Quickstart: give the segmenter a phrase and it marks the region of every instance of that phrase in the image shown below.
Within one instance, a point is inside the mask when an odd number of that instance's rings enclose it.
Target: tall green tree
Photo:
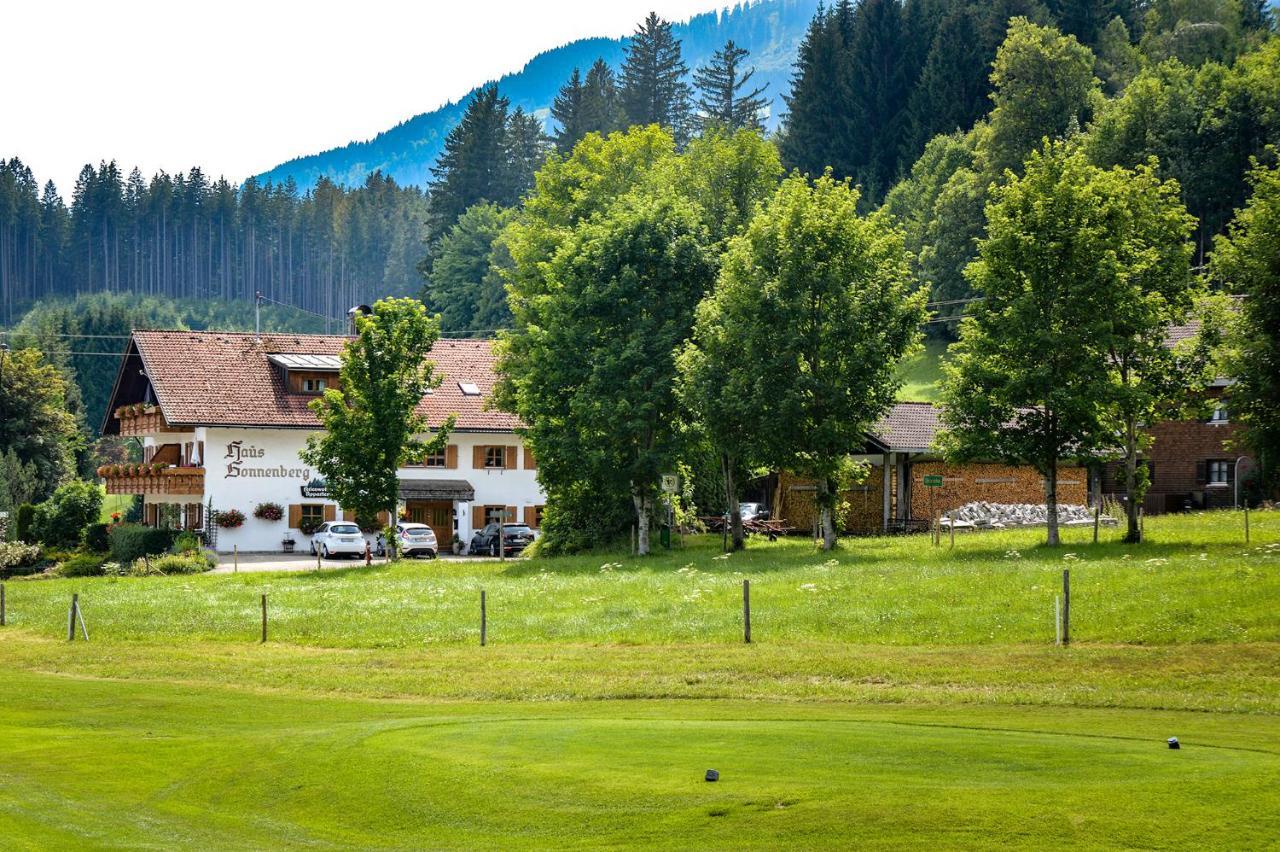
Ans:
[[[453,424],[452,418],[437,426],[433,436],[425,417],[416,411],[425,393],[441,383],[428,356],[439,335],[439,323],[416,298],[378,300],[369,315],[356,314],[356,335],[342,351],[338,387],[330,387],[312,405],[323,431],[309,437],[300,457],[323,476],[331,496],[362,520],[371,519],[385,509],[395,523],[399,483],[396,470],[405,465],[418,462],[431,453],[444,452]]]
[[[498,201],[506,206],[514,205],[533,187],[534,175],[552,149],[552,140],[546,135],[541,122],[535,115],[527,113],[520,107],[511,113],[505,130],[506,140],[506,175]]]
[[[852,29],[852,3],[842,0],[834,9],[819,8],[809,26],[799,48],[789,94],[783,97],[788,109],[780,144],[783,161],[787,168],[814,175],[821,174],[829,166],[837,176],[851,176],[854,168],[846,142],[849,132],[848,124],[854,111],[845,58]]]
[[[908,125],[907,105],[915,72],[903,59],[907,40],[903,27],[901,0],[860,0],[854,12],[845,71],[852,96],[852,115],[846,142],[855,165],[852,176],[871,201],[879,202],[897,177],[902,144]]]
[[[439,312],[443,329],[451,333],[467,332],[475,336],[492,337],[495,329],[509,327],[511,319],[500,269],[507,257],[505,248],[497,244],[503,230],[514,217],[516,210],[486,203],[470,207],[441,241],[435,253],[423,295],[429,310]]]
[[[560,89],[552,103],[551,113],[558,125],[554,137],[556,148],[561,153],[568,153],[588,131],[585,126],[585,119],[583,105],[585,89],[579,69],[575,67],[572,72],[570,78]]]
[[[747,89],[756,69],[743,67],[743,60],[749,56],[749,51],[729,39],[723,48],[715,52],[710,62],[694,73],[694,84],[698,92],[698,121],[704,132],[711,127],[722,126],[732,130],[748,129],[764,132],[762,113],[769,101],[761,96],[768,85]]]
[[[1120,179],[1102,180],[1079,153],[1069,153],[1063,143],[1053,143],[1028,158],[1024,175],[997,189],[986,209],[987,235],[979,244],[979,256],[965,271],[979,297],[961,324],[959,341],[950,349],[943,392],[946,455],[953,459],[996,458],[1010,463],[1032,465],[1045,479],[1049,545],[1059,544],[1057,487],[1059,466],[1063,459],[1093,459],[1114,448],[1116,433],[1109,409],[1114,399],[1110,345],[1114,341],[1112,312],[1117,308],[1117,277],[1122,274],[1115,233],[1126,210],[1112,198]]]
[[[688,376],[701,410],[726,454],[746,453],[753,462],[811,477],[817,482],[824,548],[835,546],[835,511],[841,478],[866,431],[893,402],[899,382],[896,365],[916,344],[924,314],[924,293],[911,294],[910,268],[901,233],[883,215],[859,216],[857,191],[827,175],[811,183],[795,174],[784,181],[768,204],[730,245],[714,295],[700,308]],[[724,389],[709,387],[716,373],[724,379]]]
[[[1153,162],[1132,170],[1116,168],[1106,171],[1086,165],[1083,153],[1073,153],[1079,182],[1088,186],[1104,204],[1085,226],[1099,231],[1094,238],[1109,241],[1102,256],[1094,260],[1093,274],[1110,290],[1107,335],[1100,348],[1111,370],[1113,434],[1121,435],[1125,481],[1128,543],[1141,540],[1139,510],[1149,482],[1145,468],[1139,469],[1139,455],[1151,446],[1145,425],[1181,415],[1206,384],[1211,352],[1205,345],[1174,349],[1167,344],[1168,328],[1187,323],[1203,292],[1199,280],[1191,271],[1192,244],[1189,238],[1195,224],[1178,197],[1179,190],[1175,182],[1161,182]]]
[[[532,357],[504,360],[503,365],[516,383],[515,408],[527,425],[529,439],[539,459],[539,477],[550,493],[591,473],[623,486],[634,506],[640,556],[649,553],[649,534],[662,474],[675,466],[680,436],[675,411],[675,350],[688,335],[694,307],[711,285],[715,267],[706,250],[697,211],[681,198],[637,190],[618,199],[604,215],[575,229],[547,267],[546,295],[541,299],[539,327]]]
[[[431,215],[432,231],[436,238],[442,236],[470,206],[487,201],[505,205],[513,204],[511,170],[509,163],[508,123],[509,101],[499,94],[496,84],[480,89],[468,104],[461,120],[448,134],[443,151],[432,171],[434,179],[431,189]]]
[[[581,125],[584,133],[598,133],[605,136],[624,127],[624,120],[621,98],[613,71],[602,58],[597,58],[587,73],[583,87],[581,112],[582,116]]]
[[[994,88],[988,147],[991,168],[998,173],[1006,168],[1018,172],[1025,156],[1037,148],[1043,138],[1058,139],[1085,126],[1100,102],[1099,82],[1093,75],[1095,59],[1091,51],[1072,36],[1061,34],[1052,28],[1039,26],[1024,18],[1017,18],[1010,22],[1008,35],[997,54],[991,75]]]
[[[685,80],[688,69],[682,57],[680,41],[674,37],[671,23],[651,12],[638,26],[628,43],[620,78],[620,98],[627,123],[631,125],[657,124],[669,129],[681,143],[688,137],[691,107],[691,88]]]
[[[976,11],[966,6],[957,6],[941,22],[925,60],[918,84],[910,95],[906,119],[908,123],[908,152],[921,152],[929,141],[939,134],[968,131],[990,108],[989,66],[974,61],[972,55],[975,45],[980,44],[980,34]]]
[[[1280,312],[1280,168],[1257,167],[1251,175],[1252,197],[1225,234],[1216,241],[1211,263],[1213,275],[1244,296],[1240,310],[1240,320],[1232,341],[1232,374],[1238,381],[1228,390],[1232,420],[1244,426],[1244,439],[1259,463],[1263,488],[1270,494],[1280,485]]]
[[[39,350],[32,348],[18,348],[11,351],[0,351],[0,454],[13,454],[17,463],[5,465],[9,476],[22,476],[25,481],[33,466],[37,484],[33,497],[43,500],[65,479],[74,473],[75,455],[84,443],[76,417],[68,408],[67,399],[74,389],[55,365],[46,362]],[[12,481],[5,484],[10,492],[18,490]]]

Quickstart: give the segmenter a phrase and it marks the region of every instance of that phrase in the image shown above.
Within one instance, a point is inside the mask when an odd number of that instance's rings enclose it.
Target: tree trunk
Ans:
[[[822,538],[824,551],[831,551],[836,545],[836,533],[834,519],[834,483],[827,476],[819,479],[818,488],[820,529]]]
[[[1058,463],[1056,457],[1050,462],[1048,474],[1045,480],[1045,490],[1047,514],[1047,544],[1053,548],[1060,544],[1058,517],[1057,479],[1058,475]]]
[[[1126,432],[1125,461],[1126,510],[1127,530],[1124,539],[1124,543],[1138,543],[1142,540],[1138,514],[1140,502],[1137,486],[1137,452],[1136,429],[1134,424],[1128,423]]]
[[[728,454],[724,452],[722,459],[726,491],[726,497],[731,523],[732,550],[741,550],[745,548],[745,540],[740,505],[734,480],[733,463]]]
[[[649,531],[651,512],[651,498],[645,496],[633,495],[633,499],[637,513],[637,555],[644,556],[650,554],[650,544]]]

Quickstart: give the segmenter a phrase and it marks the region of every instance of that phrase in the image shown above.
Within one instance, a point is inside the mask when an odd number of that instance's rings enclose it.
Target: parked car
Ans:
[[[324,522],[311,537],[310,548],[312,554],[318,553],[325,558],[341,554],[362,555],[365,551],[365,540],[358,526],[350,522]]]
[[[522,523],[512,523],[502,524],[492,523],[475,533],[469,547],[469,554],[485,554],[496,557],[500,554],[498,540],[500,533],[503,540],[502,548],[506,555],[513,555],[520,552],[534,541],[535,536],[530,527]]]
[[[431,558],[436,558],[438,551],[437,538],[433,529],[425,524],[401,523],[397,525],[397,547],[401,554],[408,556],[422,555]]]
[[[745,502],[739,504],[741,516],[743,521],[759,520],[760,521],[767,520],[771,517],[769,512],[762,503],[752,502]]]

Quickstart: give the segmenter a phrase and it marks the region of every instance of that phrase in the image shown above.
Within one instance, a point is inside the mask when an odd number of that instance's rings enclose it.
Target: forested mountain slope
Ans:
[[[749,50],[756,73],[753,82],[769,85],[765,95],[772,101],[766,125],[775,129],[786,108],[782,98],[789,90],[797,48],[818,5],[818,0],[768,0],[696,16],[674,27],[674,35],[682,41],[684,60],[692,70],[703,64],[730,39]],[[281,183],[291,176],[304,191],[324,176],[342,186],[358,186],[369,173],[379,169],[402,185],[426,186],[431,180],[430,168],[441,151],[446,134],[459,120],[475,89],[459,100],[413,117],[367,141],[363,141],[286,162],[257,176],[260,183]],[[576,41],[535,56],[520,70],[496,81],[502,94],[509,99],[512,108],[521,107],[547,122],[552,100],[576,66],[584,73],[598,57],[617,69],[621,63],[627,38],[595,38]]]

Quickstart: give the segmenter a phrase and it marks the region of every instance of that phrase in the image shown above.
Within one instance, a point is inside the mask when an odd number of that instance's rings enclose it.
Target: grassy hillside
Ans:
[[[747,552],[719,559],[713,539],[644,560],[615,555],[495,563],[424,562],[301,573],[9,582],[9,625],[0,629],[0,807],[8,843],[19,848],[78,846],[250,847],[714,846],[739,848],[919,846],[1260,848],[1280,834],[1280,513],[1255,513],[1248,547],[1236,512],[1149,519],[1147,545],[1090,544],[1090,530],[1071,529],[1061,550],[1040,547],[1041,530],[963,536],[953,552],[922,537],[852,540],[834,557],[815,553],[807,541],[753,542]],[[1074,644],[1054,648],[1050,612],[1064,566],[1072,572]],[[80,593],[92,641],[65,642],[66,604],[72,591]],[[752,580],[753,644],[741,643],[741,580]],[[478,589],[489,592],[489,646],[478,645]],[[269,594],[270,642],[259,645],[259,594]],[[701,780],[708,767],[723,773],[714,785]]]
[[[941,364],[948,348],[945,341],[927,340],[922,352],[902,364],[900,373],[903,383],[898,395],[900,401],[936,401],[939,397],[943,376]]]

